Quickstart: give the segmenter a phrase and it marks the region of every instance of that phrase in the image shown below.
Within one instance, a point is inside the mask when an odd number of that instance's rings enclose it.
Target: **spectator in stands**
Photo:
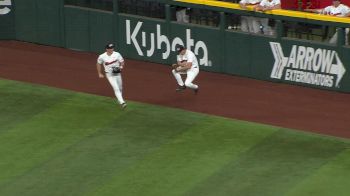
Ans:
[[[263,0],[256,6],[255,7],[255,11],[263,11],[263,12],[265,11],[277,9],[281,9],[281,4],[280,0]]]
[[[186,13],[188,12],[190,8],[182,7],[178,6],[177,8],[176,6],[176,18],[177,22],[188,23],[189,23],[189,15]]]
[[[261,11],[263,12],[276,9],[281,9],[281,1],[279,0],[262,0],[259,4],[254,7],[254,10],[257,11]],[[262,32],[264,32],[264,34],[272,35],[274,34],[274,30],[272,30],[271,26],[267,25],[269,24],[269,19],[267,18],[263,18],[265,19],[261,19],[261,23],[260,27]]]
[[[260,32],[260,28],[259,28],[261,24],[260,18],[251,16],[241,16],[241,30],[245,32],[258,33]],[[256,5],[260,3],[262,1],[260,0],[241,0],[239,3],[240,7],[243,9],[247,9],[247,6],[250,5]],[[262,31],[261,33],[263,33]]]
[[[305,9],[305,11],[327,15],[335,16],[340,17],[346,17],[350,16],[350,8],[347,6],[343,4],[342,5],[340,0],[333,0],[332,3],[332,5],[328,6],[323,9]],[[337,32],[336,32],[329,41],[329,43],[334,44],[337,42]],[[346,34],[345,38],[346,42],[346,44],[348,44],[348,40],[349,28],[346,28],[345,30]],[[339,27],[337,30],[338,31]]]

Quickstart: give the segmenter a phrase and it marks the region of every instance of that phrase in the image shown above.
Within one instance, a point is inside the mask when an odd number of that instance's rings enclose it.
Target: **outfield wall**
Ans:
[[[325,17],[317,18],[313,15],[298,12],[288,13],[284,10],[273,12],[267,14],[250,12],[238,9],[236,4],[229,4],[222,2],[207,1],[216,5],[203,5],[203,1],[197,1],[201,4],[189,4],[184,1],[166,3],[212,9],[220,12],[220,26],[212,27],[200,25],[178,23],[171,20],[171,9],[169,5],[166,6],[166,19],[158,19],[119,13],[116,1],[113,8],[114,12],[64,5],[63,0],[52,1],[36,0],[31,1],[23,0],[14,0],[11,5],[11,12],[0,16],[0,39],[13,39],[48,45],[70,48],[70,49],[100,53],[104,50],[104,45],[108,42],[116,42],[118,49],[125,57],[165,64],[170,64],[176,60],[175,49],[177,45],[183,44],[195,52],[199,60],[201,69],[207,71],[237,75],[275,82],[280,82],[345,92],[350,92],[350,54],[350,48],[344,44],[344,39],[339,39],[336,45],[325,43],[294,39],[282,37],[283,28],[280,20],[291,20],[345,27],[350,26],[348,20]],[[226,18],[224,13],[231,13],[253,15],[273,18],[277,21],[276,35],[272,36],[250,34],[238,31],[232,31],[226,28]],[[345,37],[343,28],[339,33],[340,37]],[[224,6],[231,5],[230,9]]]

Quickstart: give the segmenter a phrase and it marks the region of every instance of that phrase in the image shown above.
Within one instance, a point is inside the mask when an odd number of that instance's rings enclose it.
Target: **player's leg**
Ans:
[[[120,88],[119,87],[117,80],[118,77],[116,75],[106,74],[106,77],[111,85],[114,91],[115,95],[117,99],[120,104],[124,104],[125,102],[122,96],[122,93]],[[121,78],[120,79],[121,81]]]
[[[248,17],[247,18],[247,25],[250,33],[254,33],[255,31],[254,27],[255,23],[254,25],[254,19],[255,21],[254,17],[250,16]]]
[[[248,19],[249,21],[248,16],[241,16],[241,30],[244,32],[249,32],[249,24]]]
[[[199,72],[199,69],[191,69],[193,70],[189,70],[187,73],[187,76],[185,82],[185,86],[194,90],[198,89],[199,88],[198,85],[192,83],[197,76]]]
[[[336,31],[329,41],[330,44],[336,44],[337,43],[338,35],[337,31]]]
[[[179,86],[176,90],[179,91],[185,89],[185,86],[180,73],[176,71],[173,69],[172,72]]]
[[[269,19],[267,18],[261,18],[260,20],[262,27],[262,33],[265,34],[270,35],[271,33],[271,28],[268,24]]]
[[[117,74],[119,75],[116,75],[116,79],[118,87],[122,95],[123,90],[122,83],[122,78],[121,74]]]
[[[253,32],[257,34],[259,33],[263,33],[263,32],[265,29],[264,25],[261,22],[261,18],[255,17],[253,17],[252,22],[252,24]]]
[[[124,102],[120,102],[121,104],[122,109],[125,109],[127,105],[124,99],[123,98],[122,94],[123,92],[122,82],[122,78],[121,74],[117,74],[116,77],[117,84],[120,92],[120,96],[122,97],[122,101]]]

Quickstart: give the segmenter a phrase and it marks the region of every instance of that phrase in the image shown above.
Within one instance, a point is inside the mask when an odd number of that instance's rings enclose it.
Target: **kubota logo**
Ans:
[[[8,14],[11,10],[8,6],[11,6],[12,5],[11,0],[0,0],[0,15],[4,15]],[[6,7],[3,7],[4,6]]]
[[[322,49],[320,48],[316,49],[309,47],[293,45],[289,57],[285,57],[280,43],[274,42],[269,42],[275,59],[275,62],[271,74],[271,78],[308,84],[319,86],[330,87],[340,87],[340,82],[345,74],[346,70],[337,52],[333,50]]]
[[[142,31],[140,32],[143,22],[138,21],[134,29],[131,30],[130,20],[126,20],[126,43],[130,45],[133,44],[139,56],[143,56],[145,55],[138,42],[137,37],[141,36],[142,41],[141,46],[146,49],[147,49],[146,53],[147,57],[152,57],[156,49],[163,51],[162,55],[162,59],[167,59],[169,56],[171,51],[176,51],[176,45],[183,45],[187,47],[185,48],[191,49],[194,45],[194,54],[199,55],[201,50],[202,57],[199,60],[199,64],[206,66],[211,66],[211,62],[208,59],[208,50],[206,44],[202,41],[198,41],[194,44],[194,39],[191,38],[191,30],[186,28],[186,45],[180,37],[176,37],[170,42],[169,38],[161,33],[161,28],[159,24],[156,25],[156,33],[151,33],[147,37],[146,32]],[[162,50],[162,46],[166,47]]]

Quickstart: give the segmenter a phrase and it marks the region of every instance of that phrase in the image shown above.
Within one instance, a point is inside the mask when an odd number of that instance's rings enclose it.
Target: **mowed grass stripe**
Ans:
[[[31,116],[15,123],[9,129],[0,123],[0,130],[7,130],[0,134],[0,195],[51,195],[85,195],[168,195],[282,195],[308,195],[304,192],[311,191],[324,184],[318,178],[330,178],[334,175],[343,175],[332,182],[346,189],[337,193],[346,193],[348,182],[342,184],[342,179],[350,179],[348,158],[349,141],[326,136],[322,136],[253,123],[238,121],[179,110],[130,102],[126,111],[121,111],[111,98],[97,96],[32,85],[22,84],[23,95],[32,98],[32,91],[43,89],[50,91],[49,95],[67,93],[63,97]],[[306,185],[314,185],[314,189],[306,189]]]
[[[182,195],[202,181],[210,176],[219,170],[230,161],[235,160],[238,156],[251,148],[257,143],[267,137],[276,130],[276,128],[265,126],[257,126],[256,124],[244,123],[237,121],[228,121],[227,119],[207,117],[204,121],[191,128],[168,143],[158,150],[132,166],[121,174],[117,173],[111,181],[93,194],[88,195],[121,195],[125,196],[132,195],[144,195],[161,196]]]
[[[272,196],[281,196],[294,187],[299,183],[331,160],[340,153],[349,147],[349,142],[340,142],[333,138],[325,137],[282,129],[261,142],[257,144],[247,152],[221,169],[220,171],[188,193],[188,195],[213,195],[218,196],[225,195],[229,196],[234,195],[240,195],[259,196],[263,195]]]
[[[340,153],[326,164],[307,178],[302,181],[295,187],[288,192],[287,196],[307,196],[311,195],[324,196],[336,195],[337,196],[348,196],[350,192],[350,147],[349,147],[341,153]]]
[[[64,195],[85,195],[97,189],[110,180],[114,175],[118,175],[130,167],[139,162],[139,160],[156,150],[163,144],[168,142],[172,138],[181,133],[203,118],[195,115],[192,122],[186,121],[182,122],[182,112],[172,110],[173,118],[165,116],[171,111],[164,113],[165,109],[158,109],[154,107],[135,104],[129,104],[128,110],[122,113],[116,120],[111,122],[101,130],[90,135],[44,163],[16,179],[16,181],[7,185],[0,191],[0,195],[55,195],[59,196]],[[159,127],[165,127],[165,129],[159,130]],[[173,125],[178,122],[178,126]]]
[[[54,91],[50,88],[46,87],[38,87],[34,85],[27,84],[23,87],[23,83],[7,80],[0,80],[0,135],[10,129],[18,123],[25,121],[31,118],[37,114],[46,110],[53,106],[55,104],[62,101],[72,95],[70,92],[64,91]]]
[[[183,111],[138,104],[129,104],[128,110],[121,112],[117,105],[113,103],[112,99],[81,94],[72,94],[70,98],[35,116],[29,121],[24,122],[0,136],[0,154],[3,158],[0,169],[0,179],[4,179],[0,185],[0,195],[83,195],[90,190],[96,190],[100,185],[109,180],[109,176],[129,167],[133,163],[173,137],[181,133],[202,120],[205,116],[190,113],[183,117]]]
[[[99,130],[113,119],[116,119],[118,114],[117,109],[109,107],[112,103],[111,99],[102,98],[80,94],[71,94],[70,99],[66,99],[62,102],[56,103],[51,108],[47,108],[42,112],[32,117],[30,121],[19,123],[14,127],[0,135],[0,155],[1,159],[0,166],[0,196],[4,188],[8,186],[8,181],[12,182],[21,176],[50,159],[63,150]],[[25,99],[36,99],[28,95]],[[112,116],[108,118],[103,118],[107,114]],[[102,116],[97,119],[96,116]],[[15,108],[12,112],[16,112]],[[51,91],[53,94],[55,91]]]

